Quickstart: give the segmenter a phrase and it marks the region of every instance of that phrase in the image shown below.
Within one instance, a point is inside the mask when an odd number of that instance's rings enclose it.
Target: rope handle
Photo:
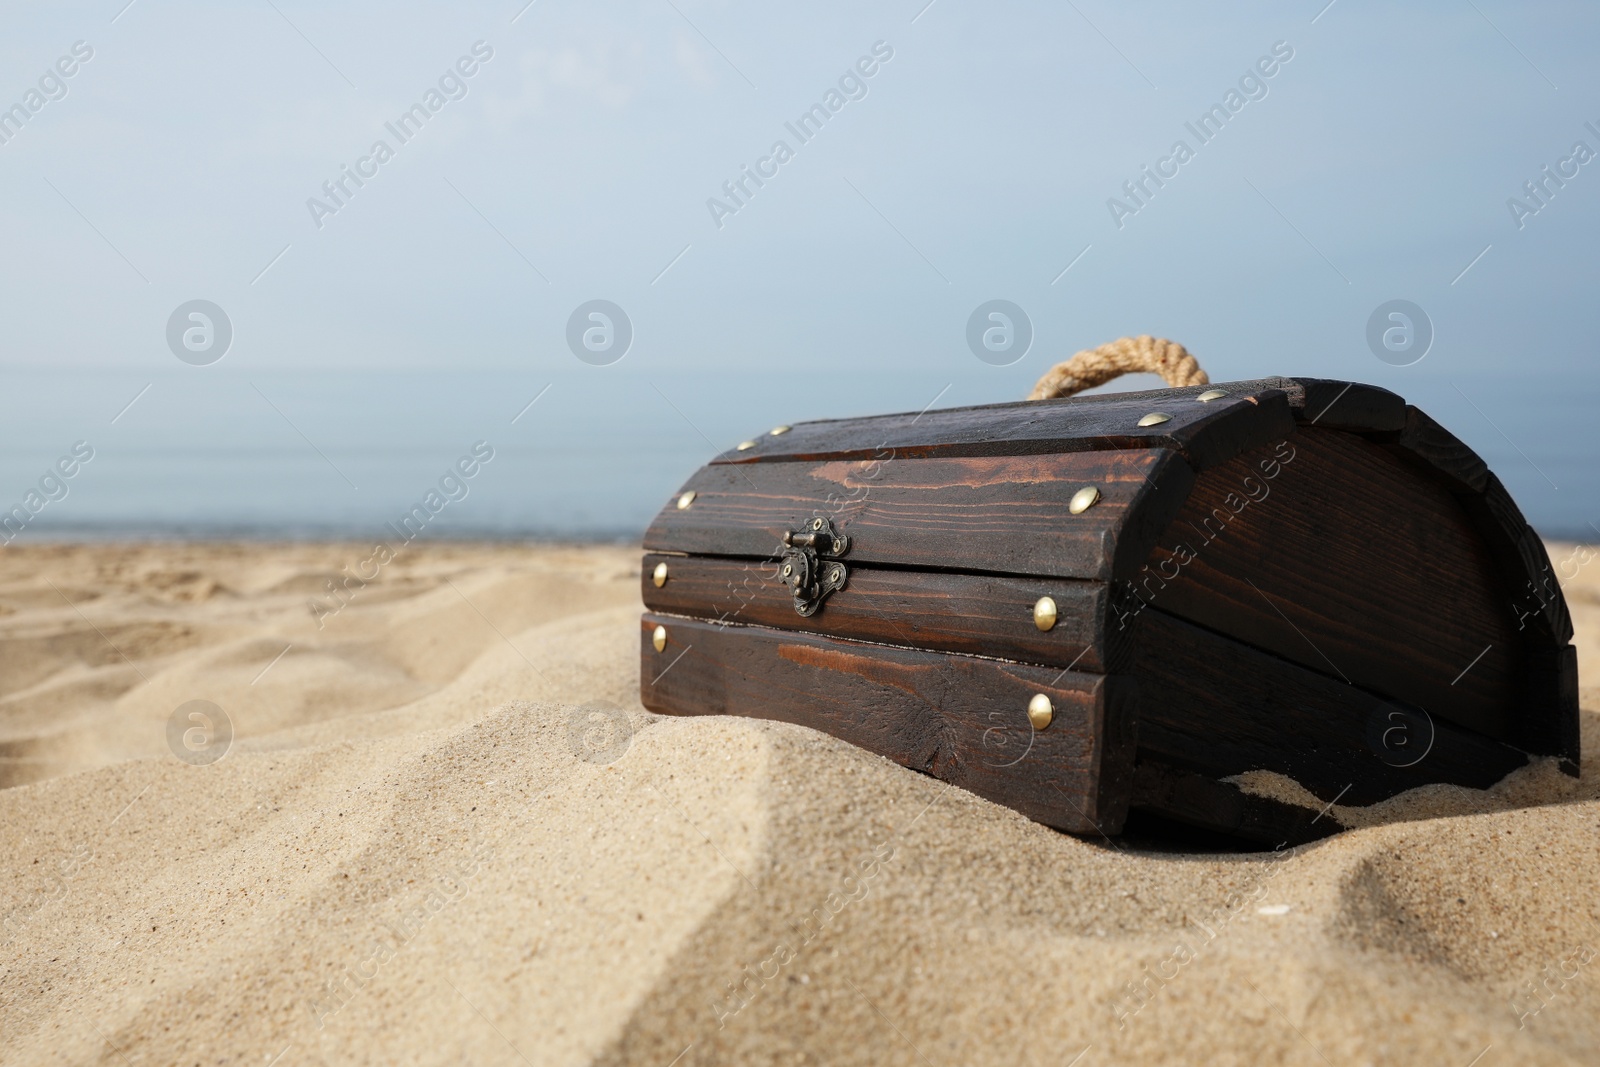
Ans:
[[[1209,384],[1210,379],[1194,357],[1179,343],[1146,335],[1124,337],[1092,349],[1080,350],[1069,359],[1058,364],[1041,377],[1029,395],[1029,401],[1066,397],[1110,381],[1125,373],[1142,372],[1159,374],[1171,388]]]

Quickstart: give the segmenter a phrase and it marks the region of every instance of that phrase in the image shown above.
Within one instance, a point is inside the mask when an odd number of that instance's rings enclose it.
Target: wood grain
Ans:
[[[845,562],[1104,581],[1135,572],[1189,491],[1194,476],[1178,455],[1162,448],[1044,455],[706,466],[683,487],[697,494],[687,509],[668,503],[645,534],[646,551],[755,558],[776,557],[784,530],[798,530],[815,516],[827,516],[851,542]],[[1102,499],[1080,515],[1069,514],[1068,502],[1084,485],[1099,487]]]
[[[1180,452],[1195,470],[1204,470],[1248,448],[1284,437],[1294,427],[1288,399],[1281,389],[1267,388],[1203,403],[1196,398],[1209,386],[1140,393],[1115,394],[801,423],[782,435],[763,434],[753,438],[754,448],[724,452],[712,463],[748,466],[773,462],[1014,455],[1156,448]],[[1138,426],[1140,418],[1155,411],[1171,415],[1169,422],[1147,427]]]
[[[806,631],[865,641],[1009,659],[1093,673],[1112,673],[1126,661],[1130,631],[1107,630],[1111,587],[1105,583],[1055,579],[994,577],[852,566],[846,587],[829,597],[819,614],[802,618],[793,608],[792,599],[771,562],[646,554],[642,568],[641,595],[648,610],[710,620]],[[1044,633],[1033,622],[1033,604],[1044,595],[1056,601],[1058,622]],[[666,585],[657,587],[651,577],[659,563],[669,567]]]
[[[1297,403],[1291,401],[1297,421],[1322,428],[1364,433],[1398,433],[1406,425],[1407,405],[1403,399],[1389,390],[1374,386],[1337,380],[1298,377],[1291,380],[1299,387],[1301,394]]]
[[[1577,669],[1569,614],[1543,545],[1499,482],[1470,447],[1396,395],[1379,387],[1304,377],[804,424],[717,459],[688,481],[690,507],[665,506],[646,535],[641,693],[647,708],[676,714],[727,713],[774,718],[823,730],[1073,833],[1117,833],[1129,808],[1270,844],[1314,839],[1335,828],[1313,812],[1243,792],[1224,778],[1257,769],[1288,775],[1323,800],[1366,805],[1432,781],[1486,788],[1535,754],[1556,754],[1569,774],[1579,771]],[[849,539],[849,581],[813,617],[799,617],[769,562],[781,554],[781,535],[825,516]],[[1042,733],[1029,728],[1024,708],[1035,691],[1051,695],[1057,719]],[[1426,754],[1411,762],[1377,739],[1426,729]],[[1047,634],[1032,626],[1031,605],[1042,594],[1056,598],[1060,622]],[[1099,503],[1074,517],[1066,503],[1086,485],[1101,489]],[[1140,414],[1169,412],[1170,422],[1139,429]],[[658,623],[671,635],[663,653],[648,638]],[[670,577],[657,589],[649,575],[664,560]],[[1230,395],[1201,403],[1207,387]]]
[[[1387,447],[1455,496],[1494,564],[1489,587],[1513,618],[1523,667],[1508,737],[1529,752],[1560,757],[1563,771],[1577,777],[1581,761],[1576,654],[1570,643],[1573,631],[1564,595],[1551,568],[1543,541],[1529,526],[1504,486],[1472,449],[1419,410],[1410,407],[1405,428]]]
[[[1145,599],[1162,610],[1334,678],[1347,681],[1384,697],[1423,707],[1434,716],[1506,741],[1516,740],[1511,711],[1518,706],[1523,653],[1492,561],[1467,514],[1445,487],[1417,478],[1410,467],[1395,463],[1382,446],[1347,433],[1306,426],[1291,441],[1296,456],[1269,479],[1261,463],[1274,461],[1271,450],[1258,450],[1204,474],[1152,557],[1157,571],[1174,579],[1144,583]],[[1240,506],[1254,488],[1263,499]]]
[[[1087,395],[1070,398],[799,423],[783,434],[756,433],[753,449],[725,451],[712,462],[738,464],[822,459],[989,455],[1149,447],[1178,450],[1198,471],[1224,461],[1245,449],[1283,437],[1289,430],[1275,394],[1281,392],[1290,417],[1299,422],[1362,433],[1394,434],[1406,427],[1407,405],[1401,397],[1380,387],[1337,380],[1302,377],[1271,377],[1201,386]],[[1138,428],[1139,416],[1161,410],[1174,416],[1173,421],[1156,427]],[[1197,397],[1218,388],[1230,396],[1202,404]]]
[[[729,714],[778,720],[817,729],[1012,808],[1041,823],[1076,833],[1119,833],[1126,814],[1136,740],[1133,683],[1125,677],[1075,673],[947,654],[864,644],[814,635],[648,614],[641,621],[641,699],[647,709],[668,715]],[[1056,714],[1048,729],[1033,731],[1026,716],[1027,703],[1037,692],[1049,695]],[[665,650],[657,653],[650,637],[658,624],[669,634]]]
[[[1232,641],[1152,608],[1143,616],[1134,672],[1139,681],[1140,756],[1217,780],[1257,769],[1286,775],[1325,801],[1364,806],[1434,781],[1485,789],[1527,762],[1527,754],[1511,746],[1392,703],[1356,687]]]
[[[1490,472],[1480,498],[1463,497],[1463,502],[1473,516],[1498,567],[1503,589],[1513,600],[1506,607],[1522,633],[1529,631],[1548,639],[1552,647],[1564,646],[1573,638],[1573,629],[1565,599],[1542,540],[1527,523],[1515,502],[1498,478]]]
[[[1434,477],[1456,493],[1481,494],[1486,488],[1489,475],[1487,465],[1471,448],[1419,409],[1407,407],[1405,425],[1394,445],[1394,450],[1422,464]]]

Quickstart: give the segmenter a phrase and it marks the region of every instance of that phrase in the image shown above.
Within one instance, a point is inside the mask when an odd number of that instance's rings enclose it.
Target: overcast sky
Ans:
[[[9,500],[74,439],[95,440],[99,457],[50,520],[361,524],[428,487],[433,472],[479,438],[500,441],[510,473],[462,512],[510,528],[627,532],[713,452],[777,422],[1020,398],[1050,362],[1120,335],[1149,332],[1186,343],[1216,380],[1289,372],[1376,382],[1422,405],[1482,450],[1539,525],[1572,533],[1600,517],[1591,428],[1599,395],[1594,288],[1600,165],[1573,154],[1576,141],[1600,152],[1596,6],[1505,2],[1171,4],[926,2],[781,5],[680,1],[395,4],[105,2],[6,7],[0,57],[0,157],[0,371],[9,381],[0,492]],[[1421,362],[1395,367],[1372,353],[1366,331],[1375,308],[1397,298],[1421,307],[1434,338]],[[973,309],[999,298],[1023,309],[1034,338],[1009,366],[979,360],[966,340]],[[221,359],[180,361],[169,342],[168,319],[195,299],[220,307],[233,336]],[[594,299],[620,307],[627,324],[580,317],[633,335],[625,354],[574,355],[568,319]]]

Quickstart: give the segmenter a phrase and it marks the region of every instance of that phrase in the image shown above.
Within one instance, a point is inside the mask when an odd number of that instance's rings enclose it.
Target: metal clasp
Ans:
[[[830,520],[817,516],[803,530],[783,532],[782,541],[788,548],[780,559],[780,576],[791,592],[796,612],[803,617],[809,617],[819,610],[825,598],[845,585],[848,575],[847,567],[837,560],[849,550],[849,538],[837,532]]]

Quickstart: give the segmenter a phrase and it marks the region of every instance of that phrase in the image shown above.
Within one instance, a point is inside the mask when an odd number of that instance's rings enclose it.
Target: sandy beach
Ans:
[[[11,546],[0,558],[0,1056],[5,1064],[481,1064],[794,1065],[1425,1064],[1449,1067],[1600,1063],[1600,557],[1551,544],[1579,636],[1585,760],[1580,780],[1531,764],[1488,792],[1430,786],[1371,809],[1329,811],[1348,831],[1284,852],[1187,854],[1140,841],[1079,840],[817,733],[753,720],[654,717],[638,704],[639,552],[636,548],[435,544],[408,548],[365,585],[329,590],[372,554],[367,544],[217,544]],[[234,740],[214,762],[203,730],[188,762],[175,754],[169,720],[192,700],[222,708]]]

